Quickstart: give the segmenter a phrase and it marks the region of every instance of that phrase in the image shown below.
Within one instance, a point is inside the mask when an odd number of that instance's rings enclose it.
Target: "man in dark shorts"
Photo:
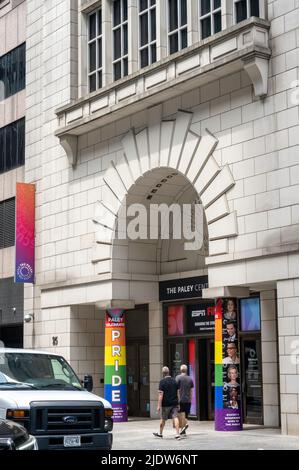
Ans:
[[[173,419],[173,424],[176,430],[176,434],[175,439],[180,439],[179,427],[178,410],[178,386],[176,380],[170,376],[168,367],[163,367],[162,371],[163,379],[160,381],[159,388],[158,402],[157,411],[161,413],[160,429],[160,433],[153,433],[154,436],[161,438],[163,437],[163,432],[165,424],[168,419]]]
[[[185,436],[186,434],[186,430],[188,427],[188,417],[190,412],[192,399],[192,393],[194,386],[193,381],[191,377],[187,375],[188,369],[187,365],[181,365],[180,370],[181,374],[176,377],[176,381],[178,386],[179,398],[179,406],[181,417],[181,428],[180,435]]]

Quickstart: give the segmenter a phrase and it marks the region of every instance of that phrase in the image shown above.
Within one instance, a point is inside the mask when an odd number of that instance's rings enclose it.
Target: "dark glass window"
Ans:
[[[211,0],[202,0],[201,3],[201,16],[205,15],[206,14],[210,13],[211,9]]]
[[[117,80],[127,75],[128,73],[128,62],[127,58],[128,52],[128,5],[127,0],[114,0],[113,5],[113,60],[114,80]]]
[[[181,9],[180,22],[180,26],[183,26],[187,24],[187,4],[186,0],[181,0]]]
[[[12,246],[14,246],[15,242],[15,198],[11,198],[0,203],[0,249],[6,248]]]
[[[169,48],[170,54],[174,53],[188,46],[187,33],[187,0],[169,0],[168,23]]]
[[[169,0],[169,31],[172,31],[178,28],[178,0]]]
[[[121,0],[114,0],[113,7],[113,26],[116,26],[120,24],[121,22]]]
[[[247,0],[241,0],[237,2],[236,3],[236,22],[238,23],[246,19],[247,17]]]
[[[99,9],[89,15],[88,48],[88,70],[89,92],[93,92],[102,87],[102,69],[103,65],[102,60],[102,49],[103,45],[102,36],[102,13],[101,9]]]
[[[4,127],[0,129],[0,173],[8,171],[24,164],[25,160],[25,119],[23,118]]]
[[[174,53],[178,51],[178,33],[177,33],[170,35],[170,54]]]
[[[201,39],[204,39],[222,30],[221,15],[221,0],[200,0],[200,19]]]
[[[94,13],[90,15],[89,20],[89,38],[90,40],[95,38],[96,36],[96,13]]]
[[[202,35],[202,39],[204,39],[210,36],[211,36],[211,21],[210,17],[208,17],[201,20],[201,27]]]
[[[140,63],[141,67],[145,67],[152,63],[156,61],[156,0],[139,0],[139,45]]]
[[[146,13],[140,16],[140,45],[143,46],[148,43],[148,14]]]
[[[24,89],[25,88],[26,58],[26,46],[24,42],[23,44],[14,49],[1,57],[0,58],[0,80],[3,84],[3,93],[0,93],[0,101],[7,98]]]
[[[121,29],[119,28],[114,31],[114,59],[117,59],[121,57]]]
[[[222,12],[216,12],[218,13],[214,14],[214,31],[215,33],[220,32],[222,28],[221,13]]]
[[[253,16],[259,17],[260,13],[259,8],[259,0],[250,0],[250,8],[251,10],[250,15]]]
[[[235,0],[235,19],[236,23],[238,23],[252,16],[254,16],[259,17],[260,15],[259,0]]]

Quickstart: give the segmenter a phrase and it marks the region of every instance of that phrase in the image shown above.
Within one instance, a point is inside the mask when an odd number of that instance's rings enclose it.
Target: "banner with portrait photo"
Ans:
[[[215,429],[218,431],[235,431],[242,430],[242,409],[241,394],[240,371],[240,362],[238,332],[238,322],[237,299],[233,298],[221,298],[216,301],[215,322],[215,378],[216,382],[215,413]]]

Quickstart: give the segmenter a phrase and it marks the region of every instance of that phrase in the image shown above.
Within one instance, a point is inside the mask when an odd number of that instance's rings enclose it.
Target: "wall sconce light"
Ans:
[[[29,323],[34,320],[34,314],[25,314],[24,319],[25,323]]]

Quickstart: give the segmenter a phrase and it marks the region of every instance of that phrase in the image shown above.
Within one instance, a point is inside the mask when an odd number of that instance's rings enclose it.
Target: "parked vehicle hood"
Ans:
[[[85,391],[69,391],[37,390],[11,390],[7,391],[1,390],[0,397],[0,409],[12,407],[19,408],[30,408],[30,402],[43,401],[63,401],[70,402],[87,401],[102,402],[105,408],[111,408],[110,402],[92,393]]]

